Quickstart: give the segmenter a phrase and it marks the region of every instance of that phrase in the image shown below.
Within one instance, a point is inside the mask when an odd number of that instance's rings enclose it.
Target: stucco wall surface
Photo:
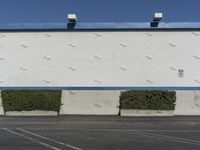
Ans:
[[[1,94],[1,90],[0,93],[0,115],[4,115],[4,112],[2,103]]]
[[[176,101],[176,105],[174,113],[174,115],[200,115],[200,91],[176,91],[177,100]]]
[[[120,91],[63,91],[62,94],[62,103],[63,105],[61,107],[60,114],[71,114],[90,115],[118,115],[119,113],[119,99]]]
[[[200,32],[190,31],[181,32],[171,31],[165,32],[159,31],[155,32],[145,31],[127,31],[97,32],[93,31],[89,32],[4,32],[0,33],[0,66],[1,70],[0,75],[0,87],[11,86],[41,86],[45,87],[68,86],[87,86],[91,87],[120,86],[134,86],[138,87],[142,86],[147,87],[158,86],[173,86],[177,87],[185,86],[200,87],[200,53],[199,49],[200,45]],[[179,78],[178,71],[183,71],[183,76]]]

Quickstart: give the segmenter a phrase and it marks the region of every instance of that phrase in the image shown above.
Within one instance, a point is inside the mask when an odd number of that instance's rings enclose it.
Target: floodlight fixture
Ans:
[[[77,21],[77,19],[76,14],[68,14],[68,22],[71,23],[76,23]]]
[[[163,13],[154,13],[154,16],[153,21],[158,22],[163,18]]]

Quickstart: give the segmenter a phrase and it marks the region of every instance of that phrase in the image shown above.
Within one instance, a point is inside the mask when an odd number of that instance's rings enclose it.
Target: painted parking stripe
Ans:
[[[82,129],[78,128],[80,129],[74,128],[69,129],[63,128],[49,128],[52,130],[67,131],[100,131],[98,132],[105,131],[125,131],[123,130],[131,131],[146,132],[155,132],[153,131],[158,132],[200,132],[200,130],[198,129],[185,129],[187,130],[181,129],[176,129],[178,130],[174,129],[125,129],[121,128],[123,129],[117,128],[90,128],[92,129],[88,128],[84,128]],[[27,128],[29,129],[36,130],[40,131],[38,130],[47,130],[47,131],[50,129],[44,128],[46,127],[42,128],[36,128],[32,127],[34,128]]]
[[[190,130],[189,128],[189,130],[185,129],[187,130],[180,129],[174,130],[176,129],[169,130],[171,129],[143,129],[145,130],[141,129],[135,129],[137,130],[133,129],[135,130],[129,129],[126,130],[128,131],[132,131],[135,132],[133,131],[142,132],[200,132],[200,130],[194,130],[196,129],[192,130],[194,129]]]
[[[143,136],[160,139],[165,140],[175,141],[183,143],[196,145],[200,145],[200,141],[196,140],[186,139],[187,138],[182,138],[171,136],[164,135],[151,133],[143,132],[139,131],[127,130],[125,131],[128,131],[129,134],[134,134],[142,136],[141,135]]]
[[[6,128],[4,128],[2,129],[10,133],[24,138],[37,143],[45,147],[49,148],[53,150],[63,150],[59,148],[58,148],[43,142],[37,140],[25,135],[19,133]]]
[[[160,132],[200,132],[200,130],[182,130],[184,129],[177,130],[171,129],[173,130],[167,129],[162,129],[164,130],[160,129],[133,129],[135,130],[131,129],[125,129],[121,128],[123,129],[113,128],[107,128],[101,129],[103,128],[98,128],[94,129],[96,128],[90,129],[86,128],[82,129],[78,129],[76,128],[72,129],[60,128],[50,128],[54,130],[67,131],[117,131],[121,130],[122,131],[126,130],[131,131],[136,131],[151,132],[155,132],[153,131]],[[41,130],[48,130],[50,129],[42,128],[30,128],[28,129]]]
[[[15,128],[20,131],[28,134],[31,135],[44,139],[48,141],[53,142],[57,144],[59,144],[72,149],[77,150],[84,150],[75,146],[73,146],[69,144],[64,143],[59,141],[48,138],[49,137],[42,136],[38,134],[19,128]]]
[[[167,135],[159,134],[155,133],[157,134],[153,133],[148,133],[150,132],[146,133],[148,132],[144,133],[146,132],[141,132],[141,133],[150,135],[162,137],[172,139],[172,138],[176,140],[180,140],[190,142],[198,143],[200,146],[200,141],[198,140],[184,138],[176,137]]]

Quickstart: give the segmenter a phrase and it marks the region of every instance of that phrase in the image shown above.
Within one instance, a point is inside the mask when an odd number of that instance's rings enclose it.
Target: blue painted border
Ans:
[[[152,27],[151,24],[151,22],[124,22],[122,23],[78,23],[74,24],[62,23],[20,23],[16,24],[12,23],[6,24],[0,24],[0,29],[1,31],[8,30],[51,30],[72,30],[70,29],[77,30],[93,30],[98,29],[96,30],[107,29],[111,30],[115,29],[117,30],[118,29],[200,29],[200,22],[167,22],[169,23],[160,22],[156,27]]]
[[[23,86],[25,87],[0,87],[0,90],[200,90],[200,87],[123,87],[125,86],[121,87],[108,86],[106,87],[88,87],[90,86],[86,87],[79,86],[69,87],[27,87]]]

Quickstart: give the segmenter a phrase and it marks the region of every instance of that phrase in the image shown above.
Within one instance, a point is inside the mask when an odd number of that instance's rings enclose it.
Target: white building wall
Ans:
[[[165,32],[129,31],[112,32],[4,32],[0,33],[0,66],[1,70],[0,75],[0,87],[11,86],[11,87],[22,86],[33,86],[55,87],[59,86],[74,87],[79,86],[84,87],[133,86],[138,87],[142,86],[149,87],[169,86],[176,87],[200,87],[200,53],[199,49],[200,45],[200,32],[193,32],[187,31],[183,32],[169,31]],[[109,91],[97,92],[98,96],[86,94],[87,92],[83,93],[81,91],[74,94],[65,91],[63,95],[63,100],[64,106],[71,106],[71,111],[67,108],[63,107],[61,113],[82,113],[89,114],[91,110],[97,114],[105,113],[103,107],[108,114],[117,114],[116,106],[118,106],[119,101],[115,100],[119,93],[112,93],[109,99]],[[183,114],[183,110],[192,111],[190,114],[199,114],[198,96],[194,97],[191,91],[178,91],[177,99],[176,114]],[[184,70],[184,77],[178,77],[178,69]],[[78,104],[82,109],[78,111],[73,110]],[[80,98],[84,100],[88,103],[79,103]],[[109,108],[108,106],[106,103],[110,103]],[[89,110],[85,109],[89,107]]]
[[[1,70],[0,75],[0,86],[46,86],[91,86],[143,86],[147,87],[156,86],[185,86],[200,87],[200,53],[199,49],[200,45],[200,32],[173,32],[143,32],[125,31],[123,32],[37,32],[2,32],[0,38],[0,66]],[[184,77],[178,77],[178,69],[184,69]]]
[[[62,100],[61,100],[63,105],[61,107],[60,113],[61,115],[66,114],[70,115],[69,114],[73,115],[77,114],[82,115],[118,115],[119,113],[119,101],[120,91],[62,91]]]

